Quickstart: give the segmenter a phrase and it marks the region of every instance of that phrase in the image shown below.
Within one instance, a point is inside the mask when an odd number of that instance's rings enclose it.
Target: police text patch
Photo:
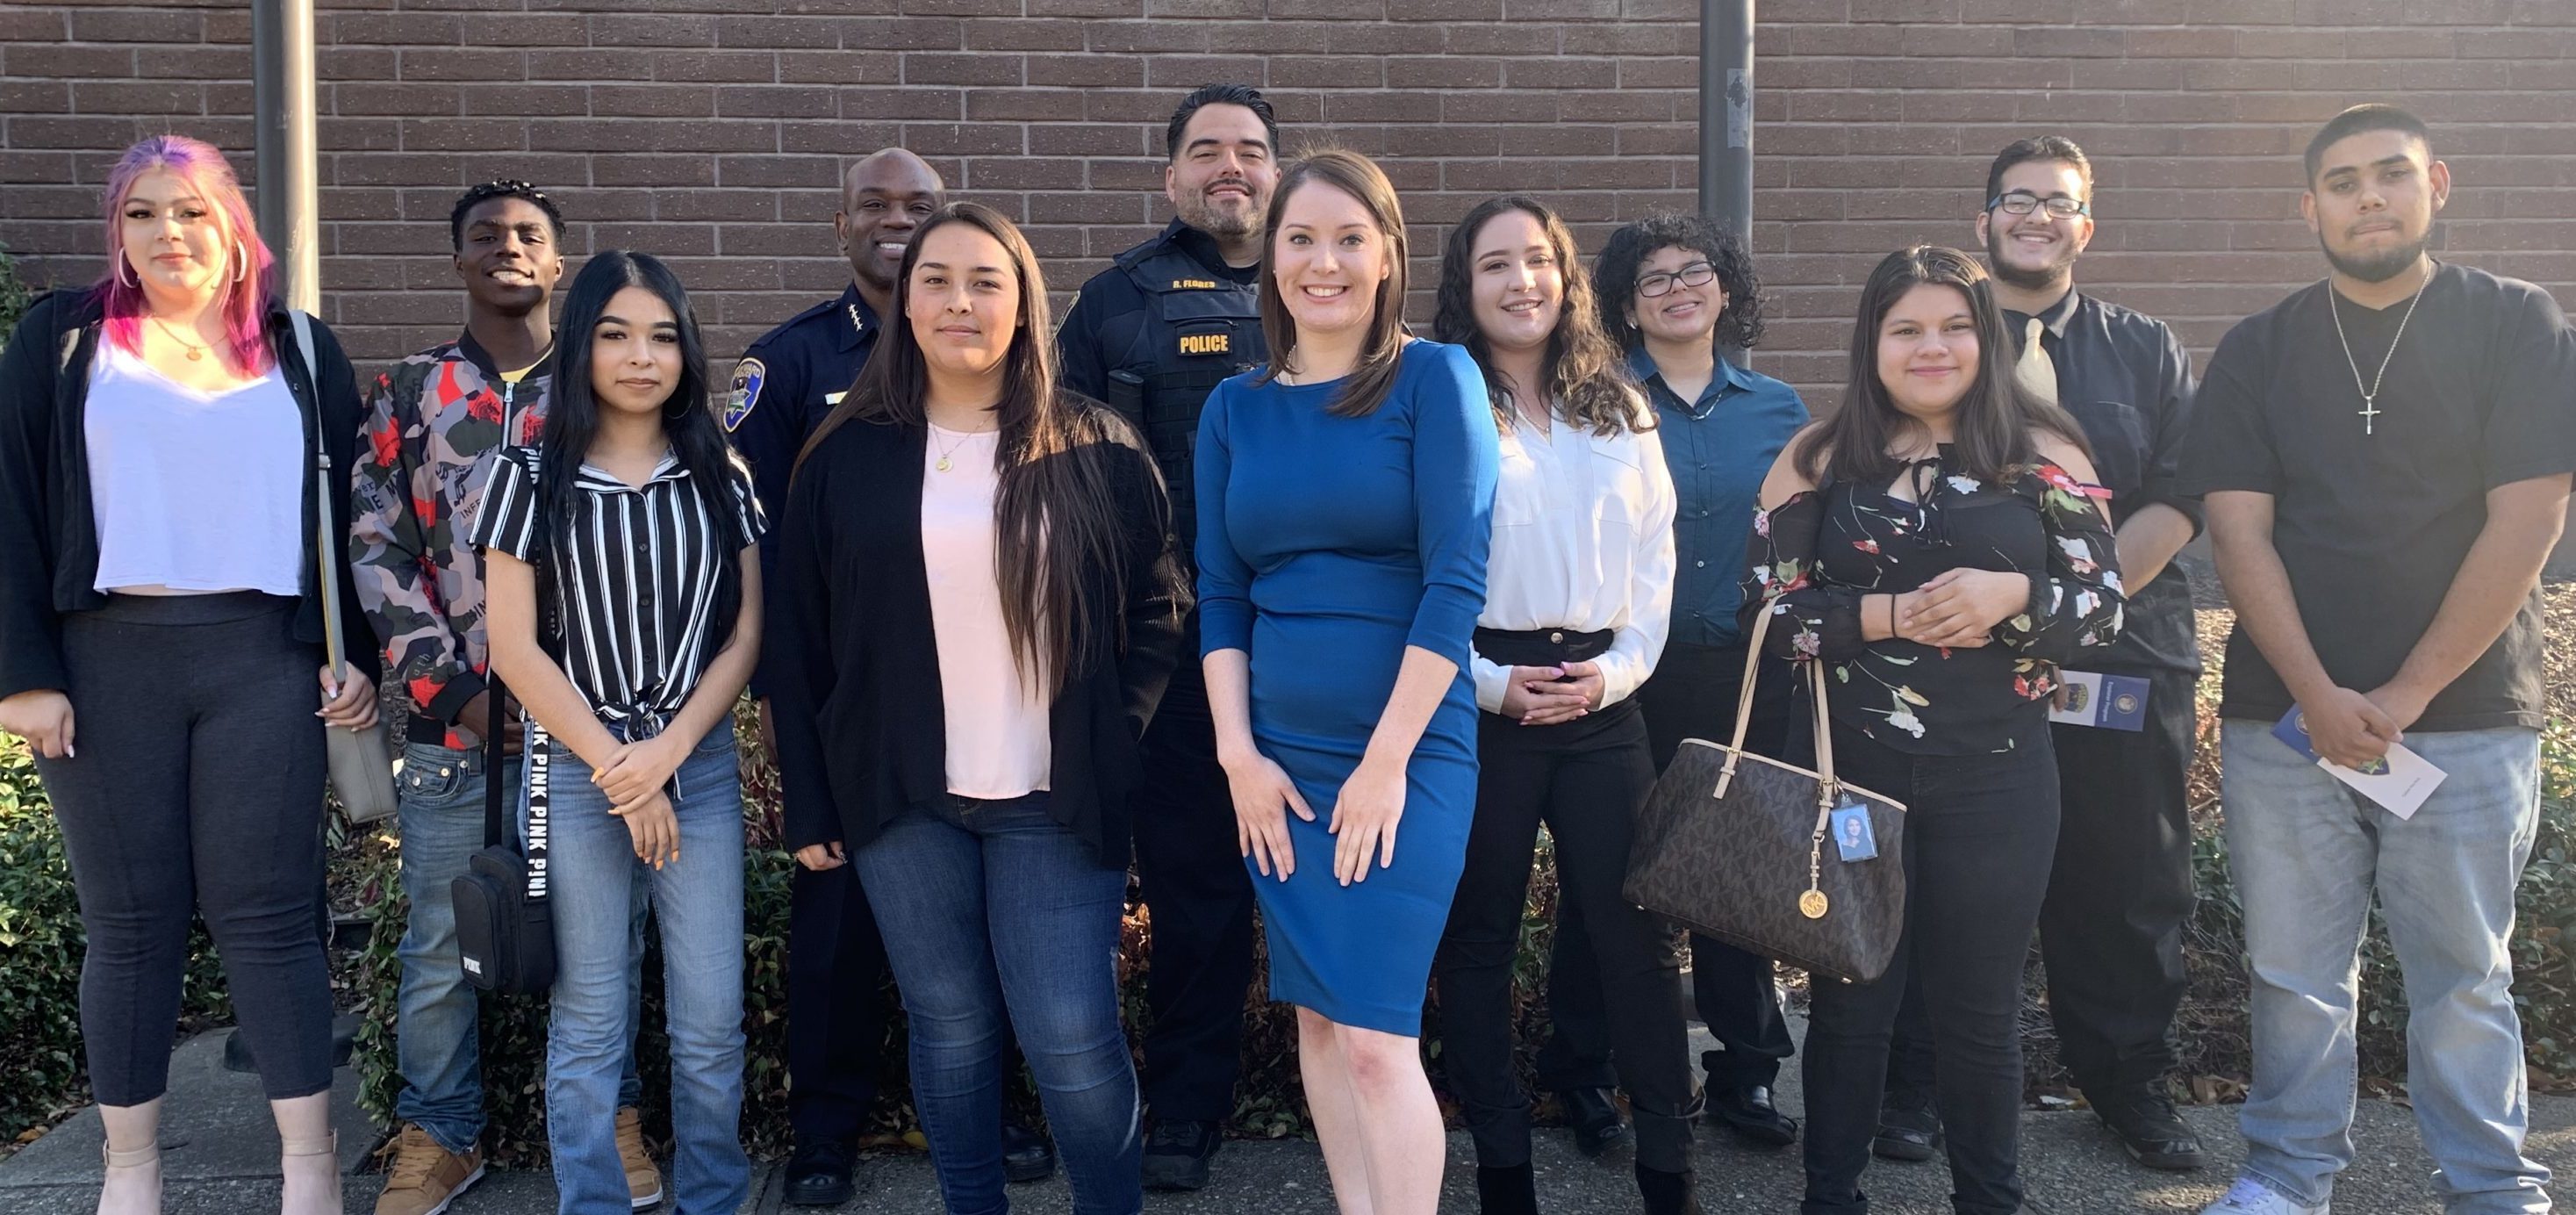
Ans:
[[[1178,335],[1178,350],[1181,355],[1217,355],[1230,353],[1230,333],[1219,332],[1215,333],[1184,334]]]

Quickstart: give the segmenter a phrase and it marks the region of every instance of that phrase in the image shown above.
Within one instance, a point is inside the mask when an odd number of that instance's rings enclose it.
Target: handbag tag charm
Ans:
[[[1799,897],[1799,910],[1807,918],[1813,920],[1824,918],[1829,909],[1829,900],[1821,889],[1810,888]]]

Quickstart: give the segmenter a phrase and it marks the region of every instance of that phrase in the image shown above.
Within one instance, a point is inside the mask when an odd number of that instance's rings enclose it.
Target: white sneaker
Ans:
[[[2220,1200],[2203,1209],[2201,1215],[2329,1215],[2329,1203],[2302,1204],[2253,1177],[2239,1176]]]

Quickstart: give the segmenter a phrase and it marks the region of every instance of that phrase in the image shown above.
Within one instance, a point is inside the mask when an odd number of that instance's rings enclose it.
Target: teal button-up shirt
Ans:
[[[1677,558],[1670,643],[1722,647],[1740,643],[1737,620],[1748,538],[1762,481],[1781,450],[1810,417],[1800,397],[1788,384],[1719,360],[1709,385],[1692,401],[1684,402],[1665,383],[1643,347],[1630,351],[1630,368],[1646,390],[1657,414],[1663,451],[1676,491],[1678,506],[1674,527]]]

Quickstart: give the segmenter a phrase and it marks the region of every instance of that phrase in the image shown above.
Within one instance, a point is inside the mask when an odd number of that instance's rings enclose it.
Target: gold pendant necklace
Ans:
[[[155,314],[149,318],[170,338],[185,348],[185,357],[192,362],[202,361],[208,346],[189,342]]]
[[[953,469],[952,454],[977,435],[988,431],[975,432],[954,432],[959,434],[957,441],[939,448],[934,466],[935,471],[945,473]],[[942,428],[933,427],[935,440],[937,430]]]

